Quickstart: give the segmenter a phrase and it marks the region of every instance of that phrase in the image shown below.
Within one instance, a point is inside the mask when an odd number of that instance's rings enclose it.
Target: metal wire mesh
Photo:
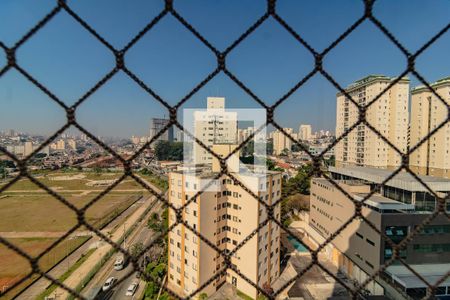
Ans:
[[[347,289],[353,298],[364,298],[363,288],[396,260],[402,264],[426,284],[428,291],[427,298],[432,298],[437,288],[450,274],[449,273],[432,285],[406,263],[399,253],[422,229],[440,214],[449,217],[445,209],[445,199],[438,195],[409,168],[409,156],[450,120],[450,107],[415,68],[415,60],[444,34],[450,29],[450,22],[418,50],[412,53],[402,45],[383,23],[373,13],[374,0],[363,0],[365,8],[363,15],[358,19],[324,50],[319,52],[310,45],[277,13],[275,0],[268,0],[265,13],[223,51],[218,49],[177,12],[172,0],[165,0],[165,8],[120,50],[113,46],[75,12],[71,8],[64,0],[58,0],[54,8],[10,48],[0,41],[0,46],[6,54],[7,64],[0,71],[0,79],[10,70],[16,70],[67,112],[67,122],[27,157],[20,159],[0,145],[0,150],[17,164],[20,174],[0,188],[0,193],[5,191],[21,178],[25,177],[76,213],[79,223],[68,231],[37,257],[32,257],[14,244],[0,236],[0,242],[27,260],[32,268],[32,272],[5,290],[0,295],[5,294],[35,274],[42,276],[67,291],[75,297],[84,298],[81,294],[41,270],[39,266],[39,260],[78,228],[84,226],[96,234],[126,256],[133,263],[133,271],[123,277],[117,284],[123,281],[136,271],[148,276],[140,268],[138,262],[139,258],[134,258],[123,248],[86,221],[85,211],[125,179],[130,177],[176,213],[176,222],[141,252],[141,256],[156,243],[158,238],[163,236],[180,224],[196,235],[224,258],[225,267],[186,298],[190,298],[230,269],[234,271],[266,297],[272,299],[314,266],[317,266]],[[356,213],[315,250],[308,248],[312,258],[311,262],[306,268],[276,291],[269,293],[246,277],[237,267],[231,264],[231,256],[271,220],[300,242],[292,231],[274,218],[273,209],[282,199],[270,205],[263,201],[227,170],[226,160],[252,140],[256,132],[250,135],[235,151],[225,158],[220,157],[184,128],[177,120],[177,110],[198,91],[221,72],[235,83],[267,112],[267,126],[272,125],[279,130],[311,158],[313,167],[308,177],[322,176],[354,203]],[[177,127],[221,162],[221,171],[216,178],[226,175],[231,178],[267,210],[268,218],[263,222],[229,254],[220,249],[183,220],[182,211],[205,190],[200,190],[179,209],[168,202],[163,193],[159,193],[132,172],[130,163],[172,126]],[[398,245],[361,214],[362,204],[373,195],[374,191],[370,193],[361,201],[357,201],[320,168],[324,154],[342,140],[361,123],[365,125],[402,157],[402,165],[381,183],[383,185],[403,170],[409,173],[430,193],[436,197],[438,204],[434,212],[427,217],[422,224],[410,232]],[[62,12],[66,12],[82,27],[114,54],[116,66],[110,71],[71,106],[67,105],[16,62],[16,51],[53,18]],[[172,16],[190,32],[217,57],[217,67],[175,105],[171,106],[127,67],[125,60],[127,52],[148,32],[159,22],[168,15]],[[123,72],[167,109],[170,116],[170,122],[155,136],[138,150],[132,157],[125,159],[79,124],[76,118],[76,109],[118,72]],[[124,170],[123,175],[80,210],[63,197],[33,177],[26,168],[29,159],[53,141],[62,133],[71,126],[75,127],[99,145],[116,159],[122,163]],[[272,105],[268,105],[230,71],[226,65],[228,55],[244,40],[271,17],[299,42],[299,46],[308,49],[315,61],[315,67]],[[322,62],[326,55],[365,21],[368,21],[375,25],[403,54],[407,60],[407,68],[367,105],[359,105],[324,68]],[[351,101],[359,109],[359,119],[320,154],[314,155],[280,126],[274,118],[274,110],[316,74],[320,74]],[[408,73],[412,74],[435,95],[449,110],[446,120],[430,132],[416,145],[405,153],[401,151],[366,120],[366,111],[373,104],[404,76]],[[320,263],[318,253],[352,222],[356,218],[360,218],[382,237],[393,249],[392,258],[386,262],[364,282],[353,288],[344,282]],[[163,288],[173,297],[181,299],[181,296],[165,286]],[[148,280],[155,280],[147,276]],[[155,281],[158,285],[162,283]]]

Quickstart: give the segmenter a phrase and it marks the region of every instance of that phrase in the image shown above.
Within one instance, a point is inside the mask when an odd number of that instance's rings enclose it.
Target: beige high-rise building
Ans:
[[[26,156],[30,155],[33,151],[33,145],[31,141],[26,141],[24,144],[24,156]]]
[[[279,155],[282,153],[284,149],[286,149],[290,151],[292,147],[292,141],[282,132],[278,130],[273,133],[273,154],[275,155]],[[292,135],[294,129],[290,128],[283,128],[283,130],[287,133]]]
[[[221,97],[207,97],[207,111],[196,111],[194,114],[194,136],[206,146],[210,147],[214,144],[226,143],[237,144],[237,112],[225,111],[225,98]],[[196,142],[193,143],[193,149],[196,163],[212,163],[212,155]]]
[[[405,77],[401,79],[395,84],[366,110],[366,120],[404,154],[407,150],[408,121],[409,117],[408,107],[409,79]],[[336,166],[354,165],[359,166],[370,166],[378,168],[394,168],[401,165],[401,156],[365,124],[360,124],[337,144],[335,149],[336,157]],[[348,86],[346,92],[360,105],[367,105],[395,79],[379,75],[370,75]],[[353,126],[359,119],[359,110],[343,93],[337,93],[336,137],[338,138],[349,128]]]
[[[307,124],[301,124],[299,128],[299,136],[300,140],[304,141],[308,141],[311,139],[312,133],[312,126]]]
[[[222,176],[210,187],[185,208],[182,213],[182,219],[191,227],[219,249],[229,254],[254,231],[267,217],[266,208],[249,193],[227,176]],[[216,279],[193,296],[194,298],[205,292],[209,297],[225,283],[232,284],[240,291],[255,299],[258,294],[257,289],[231,269],[227,269],[223,258],[212,247],[184,225],[178,225],[168,233],[168,287],[183,297],[189,296],[212,278]],[[280,275],[280,227],[270,220],[266,225],[246,241],[244,245],[231,255],[230,263],[247,278],[261,287],[269,285]],[[185,166],[169,174],[169,202],[176,207],[181,207],[200,190],[204,190],[205,186],[221,171],[217,160],[213,158],[212,171],[194,171]],[[264,203],[271,204],[281,198],[281,173],[270,171],[266,174],[256,174],[249,172],[239,172],[238,152],[228,162],[228,170],[244,184],[251,183],[255,190],[254,192]],[[222,144],[213,146],[213,151],[224,157],[234,150],[237,145]],[[169,209],[169,227],[176,223],[176,213]],[[273,216],[280,221],[280,205],[274,207]]]
[[[427,87],[421,86],[414,88],[411,92],[411,113],[410,136],[410,148],[412,148],[425,138],[431,132],[443,122],[447,120],[448,114],[448,106],[450,103],[450,76],[432,84],[431,86],[435,91],[446,103],[446,105],[430,91]],[[410,155],[410,168],[418,174],[436,176],[450,178],[450,123],[447,123],[427,140]]]
[[[71,150],[76,150],[77,148],[77,144],[75,140],[73,139],[68,139],[68,145]]]

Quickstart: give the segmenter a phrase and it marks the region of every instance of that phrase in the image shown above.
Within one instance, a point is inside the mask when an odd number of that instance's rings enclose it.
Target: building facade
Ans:
[[[311,140],[312,134],[312,126],[308,124],[301,124],[299,127],[299,139],[303,141],[307,141]]]
[[[292,147],[292,142],[290,138],[289,138],[282,132],[278,130],[276,130],[273,134],[273,154],[275,155],[279,155],[286,149],[290,152]],[[293,130],[294,129],[290,128],[283,128],[284,131],[292,136]]]
[[[237,112],[227,111],[225,109],[225,98],[221,97],[207,97],[207,109],[203,111],[194,111],[194,136],[204,144],[205,146],[210,147],[214,144],[226,143],[231,144],[237,143]],[[212,155],[200,145],[193,140],[193,151],[195,159],[195,163],[208,164],[212,164]]]
[[[153,118],[151,119],[150,130],[150,140],[154,137],[159,133],[170,123],[170,119],[157,118]],[[170,141],[170,142],[174,141],[174,137],[173,126],[170,126],[167,130],[158,137],[151,145],[154,148],[158,141]]]
[[[391,173],[387,170],[357,167],[330,168],[331,175],[342,189],[348,193],[355,201],[362,201],[374,188],[376,192],[363,203],[361,211],[362,215],[395,243],[399,243],[428,217],[436,207],[438,201],[426,189],[409,174],[404,172],[400,173],[385,185],[380,188],[379,184]],[[353,279],[362,283],[393,257],[392,245],[362,219],[356,218],[332,240],[328,254],[331,261]],[[439,215],[423,228],[399,254],[410,266],[432,283],[445,274],[450,267],[450,224],[445,216]],[[313,178],[311,186],[309,227],[325,240],[329,237],[355,215],[355,205],[350,199],[325,178]],[[376,295],[386,295],[393,299],[404,299],[406,294],[414,300],[426,296],[426,286],[416,279],[415,275],[395,260],[385,271],[367,286],[369,292]],[[450,194],[450,180],[424,176],[420,178],[443,198]],[[450,293],[446,288],[450,283],[449,279],[439,285],[445,288],[439,292],[443,295]],[[450,201],[447,200],[447,211],[450,211]]]
[[[450,76],[432,84],[431,86],[435,91],[445,102],[445,104],[438,98],[426,87],[422,86],[415,88],[411,91],[411,113],[410,136],[410,149],[418,144],[442,123],[447,120],[448,114],[448,105],[450,105]],[[447,123],[422,144],[411,154],[409,163],[412,170],[418,174],[436,176],[450,178],[450,123]]]
[[[409,112],[408,111],[409,79],[403,77],[366,110],[366,120],[385,137],[402,152],[407,153],[407,143]],[[343,166],[353,165],[360,166],[369,166],[379,168],[394,168],[401,165],[401,156],[365,124],[361,124],[354,129],[336,145],[336,166]],[[361,106],[367,105],[379,95],[395,78],[378,75],[371,75],[351,84],[345,91]],[[359,111],[357,106],[342,93],[337,93],[336,125],[336,138],[340,137],[359,120]]]
[[[182,217],[190,226],[225,253],[229,253],[253,232],[267,217],[266,207],[230,178],[224,175],[215,181],[212,188],[207,189],[183,210]],[[195,298],[204,293],[211,297],[225,282],[231,284],[244,293],[256,300],[258,293],[257,289],[231,269],[226,269],[224,258],[186,226],[178,224],[168,235],[168,286],[180,295],[188,296],[197,291]],[[272,221],[270,221],[238,249],[231,257],[231,264],[247,278],[261,287],[269,285],[280,275],[280,227]],[[199,191],[204,189],[220,170],[219,164],[213,162],[212,171],[192,171],[185,169],[169,173],[169,202],[176,207],[181,207]],[[256,193],[264,203],[271,205],[281,197],[281,173],[268,171],[268,174],[259,174],[236,172],[231,173],[242,182],[251,182],[259,188]],[[224,157],[237,146],[227,148],[227,145],[221,145],[212,149]],[[175,212],[169,210],[169,227],[176,222]],[[274,206],[274,217],[280,221],[280,205]],[[215,278],[210,284],[198,291],[211,277]],[[233,165],[230,170],[240,167]],[[240,162],[235,160],[232,164]]]

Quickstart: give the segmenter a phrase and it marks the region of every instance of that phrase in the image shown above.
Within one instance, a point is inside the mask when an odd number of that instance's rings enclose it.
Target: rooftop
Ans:
[[[355,89],[373,82],[379,81],[383,81],[388,82],[397,79],[396,77],[390,77],[383,75],[376,74],[372,74],[365,77],[355,81],[354,83],[350,84],[349,84],[345,90],[349,92]],[[407,76],[400,78],[399,82],[409,82],[409,78]],[[341,95],[343,93],[339,92],[338,91],[337,95]]]
[[[381,210],[414,210],[414,205],[410,204],[403,203],[389,198],[387,198],[379,194],[373,194],[370,198],[366,200],[365,204],[370,205],[368,206],[374,207]],[[366,194],[360,193],[356,193],[352,196],[354,196],[355,200],[361,201],[363,199],[368,195]]]
[[[429,83],[432,88],[437,88],[441,86],[448,85],[450,85],[450,76],[440,79],[433,83]],[[427,87],[424,85],[419,85],[411,90],[412,94],[413,93],[424,91],[429,91],[428,87]]]
[[[416,276],[408,269],[402,265],[392,265],[386,268],[386,272],[395,280],[407,288],[427,288],[426,284]],[[431,264],[409,265],[412,269],[421,275],[429,283],[433,285],[437,283],[441,279],[445,276],[450,268],[450,264],[441,263],[443,264]],[[439,286],[446,286],[450,285],[450,277],[443,281]]]
[[[347,176],[375,183],[380,184],[394,172],[390,170],[366,167],[355,167],[345,167],[341,168],[331,167],[329,168],[330,172]],[[409,173],[402,171],[384,185],[414,192],[424,192],[429,191]],[[434,191],[439,192],[446,192],[450,191],[450,180],[445,178],[418,175],[418,177]]]

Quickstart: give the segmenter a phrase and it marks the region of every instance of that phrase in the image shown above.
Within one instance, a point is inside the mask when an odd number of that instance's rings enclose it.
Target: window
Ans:
[[[450,252],[450,243],[446,243],[448,244],[414,244],[413,246],[413,250],[417,252],[426,253],[435,253]]]
[[[371,263],[366,260],[365,261],[365,262],[369,267],[373,269],[374,267]]]

